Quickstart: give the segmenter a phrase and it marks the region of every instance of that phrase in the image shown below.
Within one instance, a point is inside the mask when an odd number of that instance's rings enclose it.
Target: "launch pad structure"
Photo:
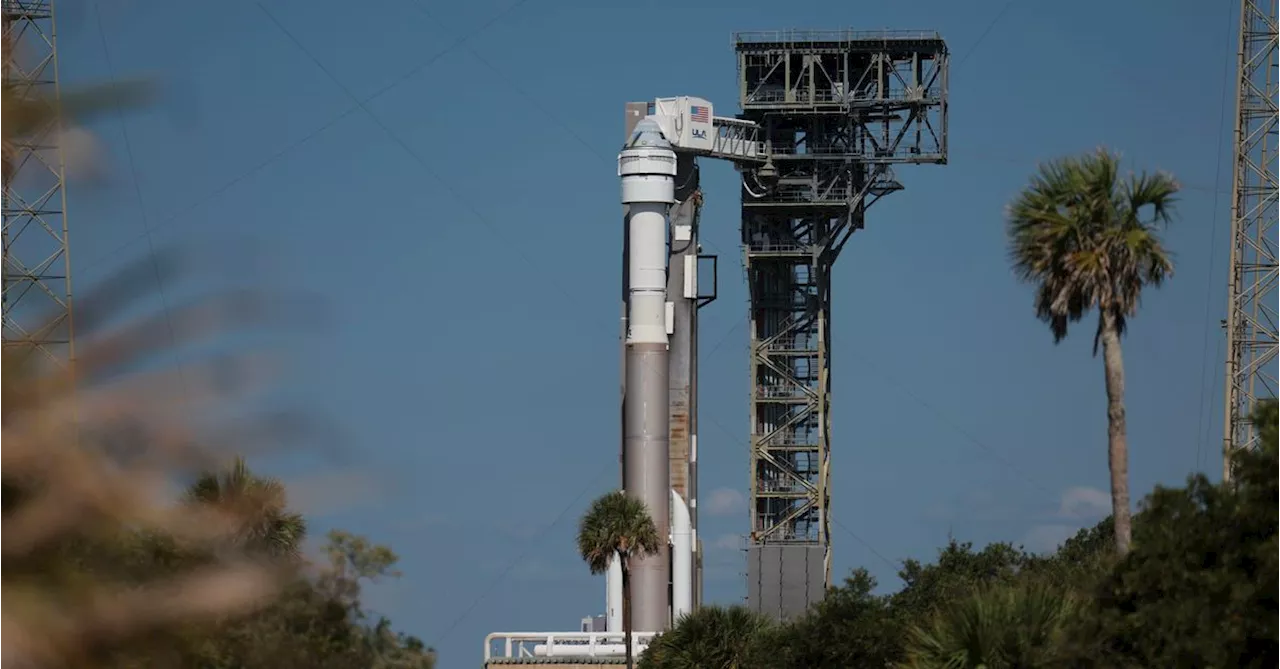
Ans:
[[[750,296],[750,531],[748,547],[748,607],[780,620],[799,615],[821,599],[831,582],[831,478],[832,456],[831,388],[832,274],[834,263],[852,234],[864,226],[867,209],[882,197],[902,189],[893,169],[900,164],[946,164],[949,51],[936,32],[892,31],[778,31],[735,34],[741,118],[759,125],[775,174],[744,171],[741,212],[744,259]]]
[[[741,233],[750,302],[750,542],[748,548],[748,607],[778,620],[798,616],[822,598],[831,582],[831,301],[833,264],[852,234],[863,226],[868,207],[901,188],[894,167],[906,164],[946,164],[948,48],[937,32],[783,31],[735,34],[740,112],[736,117],[715,116],[711,101],[687,96],[626,104],[627,141],[619,157],[624,222],[620,458],[623,492],[644,502],[671,550],[630,562],[634,631],[633,654],[700,603],[702,550],[697,534],[697,325],[699,308],[715,299],[714,280],[710,292],[698,287],[699,268],[708,260],[714,277],[716,258],[702,254],[698,242],[702,199],[697,159],[729,160],[741,174]],[[580,632],[494,633],[485,638],[485,666],[512,664],[599,666],[622,663],[626,646],[621,613],[621,568],[615,558],[606,578],[606,616],[584,619]]]

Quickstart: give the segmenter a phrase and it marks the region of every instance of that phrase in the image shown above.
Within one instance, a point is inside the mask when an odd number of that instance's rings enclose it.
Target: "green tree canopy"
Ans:
[[[302,515],[288,510],[285,487],[278,479],[258,476],[251,471],[243,457],[237,455],[228,467],[220,471],[205,472],[189,487],[186,496],[188,502],[212,507],[226,512],[226,516],[234,520],[235,525],[229,537],[232,542],[250,552],[279,556],[297,556],[306,534],[306,522]]]
[[[1133,549],[1104,580],[1096,592],[1096,605],[1081,624],[1077,639],[1082,659],[1077,666],[1117,667],[1180,666],[1211,667],[1273,667],[1278,665],[1277,601],[1278,580],[1277,547],[1277,480],[1276,433],[1277,411],[1274,399],[1257,407],[1254,420],[1264,440],[1259,450],[1237,454],[1236,477],[1232,484],[1213,484],[1202,474],[1191,476],[1185,488],[1158,488],[1147,498],[1135,527]]]
[[[759,664],[751,660],[756,647],[773,628],[770,620],[741,606],[723,607],[707,606],[686,615],[670,630],[657,637],[646,649],[639,664],[640,669],[745,669]]]
[[[1073,596],[1061,589],[1038,583],[1024,583],[982,588],[945,604],[925,622],[910,627],[905,661],[898,665],[903,669],[1045,669],[1068,666],[1065,636],[1077,606]]]

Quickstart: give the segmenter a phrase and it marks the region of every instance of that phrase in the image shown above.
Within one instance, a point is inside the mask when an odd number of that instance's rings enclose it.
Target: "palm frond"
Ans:
[[[1076,601],[1060,589],[1038,584],[1024,584],[1019,586],[1002,586],[979,591],[940,610],[930,622],[912,628],[907,647],[907,660],[903,666],[914,669],[1047,669],[1064,666],[1068,656],[1065,639],[1066,626],[1077,607]]]
[[[1021,281],[1036,284],[1034,304],[1037,317],[1049,326],[1056,344],[1066,337],[1071,323],[1078,322],[1092,309],[1104,309],[1114,317],[1121,334],[1139,306],[1142,288],[1161,285],[1173,272],[1172,258],[1159,239],[1159,227],[1170,223],[1179,186],[1171,176],[1162,173],[1121,176],[1119,156],[1102,148],[1091,154],[1060,159],[1042,166],[1022,193],[1010,205],[1007,212],[1008,255],[1015,274]]]
[[[579,552],[594,574],[605,573],[614,554],[618,554],[625,560],[632,556],[656,554],[665,547],[665,541],[659,537],[656,526],[644,502],[617,490],[595,500],[580,521],[577,540]]]
[[[727,607],[705,606],[681,618],[671,630],[655,638],[647,648],[638,665],[640,669],[697,669],[717,667],[727,668],[749,666],[748,659],[758,649],[754,646],[774,627],[771,620],[740,606]]]

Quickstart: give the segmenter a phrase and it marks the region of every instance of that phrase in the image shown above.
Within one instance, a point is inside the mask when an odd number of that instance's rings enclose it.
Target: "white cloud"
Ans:
[[[744,495],[736,489],[730,488],[717,488],[699,499],[699,508],[709,515],[714,516],[722,516],[733,515],[745,511],[746,505],[746,500]]]
[[[1091,521],[1096,521],[1105,517],[1110,513],[1111,501],[1110,496],[1107,492],[1091,487],[1078,486],[1067,489],[1061,497],[1058,515],[1063,518]]]
[[[1075,535],[1083,526],[1092,525],[1108,515],[1111,509],[1110,495],[1103,490],[1085,486],[1075,486],[1065,490],[1060,497],[1058,509],[1056,513],[1056,522],[1035,525],[1024,535],[1020,542],[1027,549],[1034,552],[1053,552],[1067,539]]]

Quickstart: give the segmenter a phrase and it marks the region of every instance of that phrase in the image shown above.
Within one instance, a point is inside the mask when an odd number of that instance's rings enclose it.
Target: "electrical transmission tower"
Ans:
[[[20,346],[22,355],[32,355],[65,368],[72,359],[71,294],[63,159],[57,138],[61,127],[55,21],[52,0],[3,0],[3,85],[6,110],[3,157],[3,346],[7,355]],[[9,106],[21,111],[11,114]]]
[[[743,175],[742,232],[750,300],[750,487],[751,531],[748,552],[748,602],[752,609],[780,619],[799,615],[823,597],[831,576],[831,300],[833,264],[846,242],[864,223],[865,210],[880,198],[903,188],[892,169],[900,164],[946,164],[948,49],[942,38],[934,32],[785,31],[736,35],[741,117],[759,124],[771,163]]]

